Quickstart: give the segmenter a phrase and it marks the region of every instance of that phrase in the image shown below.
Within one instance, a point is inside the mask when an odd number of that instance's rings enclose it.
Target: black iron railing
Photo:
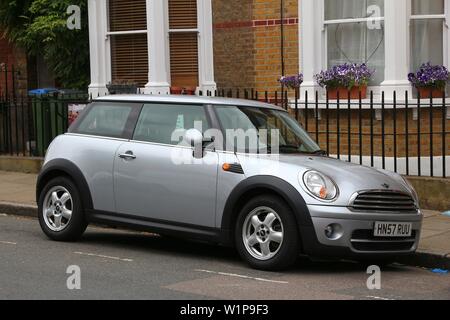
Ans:
[[[275,104],[289,111],[322,148],[331,156],[351,162],[389,170],[406,175],[448,177],[450,160],[450,115],[445,93],[439,98],[417,96],[412,98],[408,92],[404,92],[399,100],[399,94],[395,91],[392,96],[387,97],[384,92],[376,95],[371,91],[367,97],[352,98],[331,100],[326,93],[315,92],[311,98],[306,91],[301,94],[298,90],[274,92],[236,89],[221,89],[214,92],[200,92],[200,95],[250,99]]]
[[[252,90],[228,90],[222,89],[214,92],[200,92],[199,95],[230,97],[257,100],[277,105],[289,111],[328,155],[342,160],[397,172],[406,175],[441,177],[448,177],[450,165],[450,115],[446,97],[421,99],[418,97],[410,98],[407,91],[399,100],[397,92],[391,97],[386,97],[384,92],[377,96],[371,91],[366,99],[331,100],[317,92],[310,98],[306,92],[302,96],[296,91],[273,92]],[[58,135],[66,132],[70,124],[69,115],[70,106],[88,104],[92,98],[87,95],[67,95],[58,94],[32,97],[18,97],[4,96],[0,97],[0,155],[31,156],[43,157],[51,141]]]
[[[44,156],[47,149],[52,140],[57,136],[66,132],[70,123],[69,110],[71,105],[83,105],[89,103],[89,96],[82,94],[78,95],[43,95],[31,97],[16,97],[4,96],[0,97],[0,155],[40,157]]]

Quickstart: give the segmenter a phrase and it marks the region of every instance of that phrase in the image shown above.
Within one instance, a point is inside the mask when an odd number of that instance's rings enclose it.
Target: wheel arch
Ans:
[[[241,208],[249,199],[255,196],[263,194],[272,194],[278,196],[284,200],[291,209],[297,222],[299,231],[301,226],[312,226],[312,221],[306,203],[300,193],[290,184],[279,178],[271,176],[254,176],[243,181],[235,187],[228,198],[224,209],[221,226],[222,230],[227,234],[225,243],[232,244],[233,240],[234,227],[238,217]]]
[[[50,161],[42,168],[41,172],[38,177],[36,187],[36,202],[39,202],[39,198],[42,191],[47,183],[51,180],[57,177],[64,176],[72,180],[75,184],[80,194],[80,195],[84,209],[93,209],[93,203],[91,193],[89,187],[85,178],[81,170],[72,162],[68,160],[64,159],[55,159]]]

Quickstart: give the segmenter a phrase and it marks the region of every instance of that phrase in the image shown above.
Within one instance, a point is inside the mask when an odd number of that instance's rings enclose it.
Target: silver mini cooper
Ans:
[[[48,149],[44,165],[37,182],[37,196],[40,226],[49,238],[59,241],[74,241],[82,235],[89,222],[154,232],[164,235],[208,241],[236,247],[241,257],[253,267],[266,270],[278,270],[292,265],[300,254],[321,258],[390,259],[402,254],[412,253],[417,249],[423,217],[418,205],[418,198],[412,186],[398,174],[348,163],[328,157],[289,114],[276,106],[247,100],[198,97],[129,95],[99,98],[89,105],[66,133],[56,138]]]

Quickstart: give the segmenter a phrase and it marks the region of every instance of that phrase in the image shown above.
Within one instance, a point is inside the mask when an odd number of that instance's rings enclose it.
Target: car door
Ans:
[[[120,146],[115,159],[115,175],[114,179],[115,187],[116,211],[121,214],[131,215],[140,218],[148,218],[163,222],[181,223],[185,224],[208,227],[215,227],[216,184],[218,165],[218,154],[214,151],[205,151],[204,159],[194,159],[192,147],[179,146],[179,139],[183,131],[195,127],[205,131],[209,126],[205,109],[202,105],[153,104],[144,105],[134,133],[133,140]],[[178,137],[174,137],[174,133],[178,133]]]
[[[64,140],[64,158],[69,160],[77,166],[83,174],[86,181],[89,187],[93,203],[94,209],[98,211],[112,212],[115,210],[113,185],[114,173],[113,171],[115,155],[120,145],[131,139],[134,128],[142,106],[142,104],[134,103],[102,102],[95,102],[88,107],[70,129]],[[61,153],[57,156],[61,157]]]

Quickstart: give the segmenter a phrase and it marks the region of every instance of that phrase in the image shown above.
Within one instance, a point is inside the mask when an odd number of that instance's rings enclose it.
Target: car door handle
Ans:
[[[119,155],[119,158],[129,160],[133,160],[137,158],[133,153],[134,152],[129,151],[127,152]]]

